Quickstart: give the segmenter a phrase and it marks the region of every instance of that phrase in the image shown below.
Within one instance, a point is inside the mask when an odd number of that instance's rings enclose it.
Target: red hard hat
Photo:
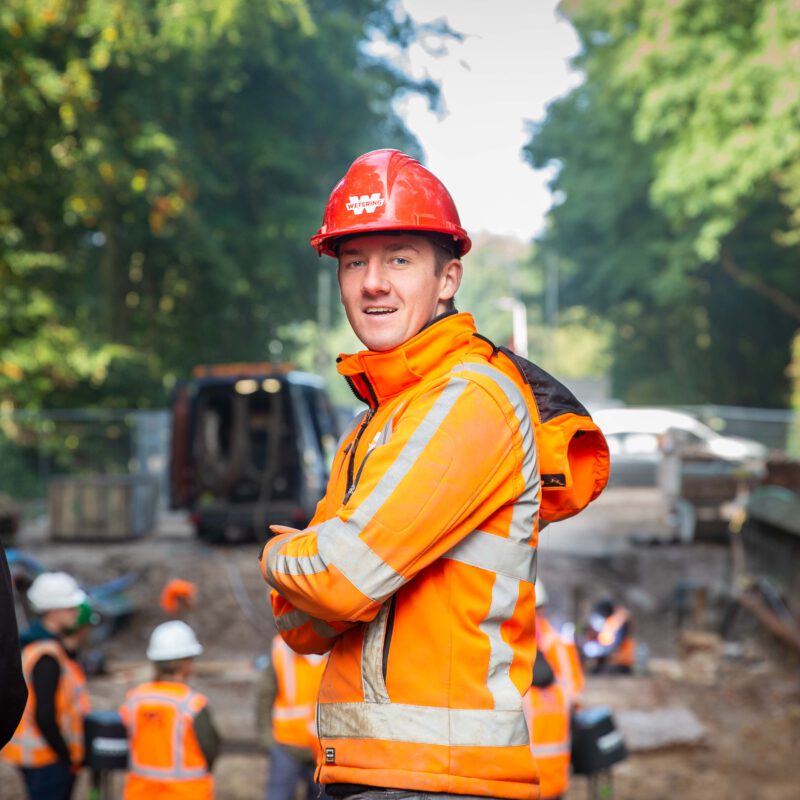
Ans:
[[[456,255],[460,257],[471,249],[470,238],[461,226],[457,210],[451,196],[440,180],[413,158],[396,150],[383,149],[370,152],[358,157],[332,191],[325,209],[322,226],[310,241],[319,254],[335,255],[336,240],[343,236],[398,230],[440,233],[452,238]]]

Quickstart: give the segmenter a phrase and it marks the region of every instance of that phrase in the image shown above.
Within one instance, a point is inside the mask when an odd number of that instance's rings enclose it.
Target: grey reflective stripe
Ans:
[[[306,704],[302,705],[293,705],[282,708],[273,708],[273,719],[286,720],[304,718],[312,715],[314,708],[313,704]]]
[[[464,372],[475,372],[493,380],[504,393],[517,418],[523,447],[522,476],[524,483],[524,488],[514,505],[509,533],[510,539],[522,542],[528,541],[532,536],[535,517],[538,507],[538,498],[539,480],[534,432],[529,410],[521,391],[513,381],[498,369],[487,364],[469,362],[453,371],[463,376]]]
[[[502,711],[478,709],[457,709],[389,703],[318,703],[319,734],[322,739],[351,738],[409,742],[427,745],[490,747],[529,746],[529,734],[522,711]]]
[[[495,709],[508,710],[517,710],[522,708],[521,695],[509,675],[514,653],[512,647],[502,638],[501,626],[512,617],[519,597],[520,580],[499,574],[495,576],[492,592],[491,605],[486,617],[480,625],[480,629],[489,639],[490,653],[486,685],[493,697]]]
[[[281,573],[295,575],[309,575],[326,571],[326,564],[323,558],[318,554],[298,557],[283,555],[280,551],[287,544],[300,536],[305,535],[305,531],[299,531],[290,536],[277,547],[272,547],[269,551],[267,558],[268,573]]]
[[[571,745],[569,740],[566,741],[552,744],[541,744],[541,745],[534,743],[532,747],[532,751],[535,756],[549,756],[566,755],[570,753]]]
[[[476,530],[469,534],[441,557],[524,581],[534,583],[536,575],[537,551],[535,547],[480,530]]]
[[[318,550],[325,560],[334,566],[364,595],[378,602],[393,593],[406,583],[406,579],[391,567],[360,538],[361,529],[351,519],[345,522],[336,517],[318,526]]]
[[[290,706],[296,699],[297,689],[296,685],[295,662],[294,654],[291,650],[279,636],[274,641],[274,646],[273,653],[280,662],[280,668],[278,671],[278,679],[283,681],[284,694]]]
[[[373,490],[353,512],[346,523],[336,517],[320,525],[317,531],[318,551],[325,561],[333,565],[364,595],[378,602],[396,592],[407,580],[386,563],[360,539],[360,534],[396,490],[401,481],[405,478],[453,408],[468,384],[465,380],[454,378],[448,382],[428,412]]]
[[[186,716],[193,716],[190,707],[192,700],[197,696],[196,692],[190,691],[188,695],[182,700],[159,694],[139,694],[129,699],[127,704],[131,714],[131,724],[134,723],[137,706],[146,702],[152,702],[173,707],[176,712],[176,718],[172,733],[172,751],[175,768],[163,768],[151,766],[146,766],[137,761],[134,749],[131,748],[129,756],[130,762],[129,771],[137,776],[160,780],[191,780],[204,777],[209,774],[207,769],[202,767],[189,769],[185,765],[185,754],[182,747],[183,736],[186,725]]]
[[[389,603],[385,603],[381,608],[375,619],[366,626],[363,639],[361,661],[362,680],[365,702],[370,703],[389,703],[390,701],[383,676],[383,652],[389,608]]]
[[[294,610],[273,618],[276,625],[277,631],[282,632],[300,627],[305,624],[310,622],[315,632],[323,638],[332,638],[337,636],[337,631],[325,622],[314,617],[300,610]]]
[[[520,705],[520,695],[510,676],[510,669],[513,658],[513,649],[503,638],[501,632],[502,625],[512,617],[518,600],[520,582],[533,582],[535,578],[536,562],[536,549],[531,546],[483,531],[477,530],[467,536],[442,557],[495,572],[490,609],[479,627],[489,641],[490,655],[487,677],[487,686],[494,700],[495,709],[517,709]]]

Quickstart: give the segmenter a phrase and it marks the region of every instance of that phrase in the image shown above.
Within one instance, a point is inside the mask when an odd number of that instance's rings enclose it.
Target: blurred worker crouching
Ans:
[[[604,598],[595,604],[587,622],[585,634],[581,649],[587,667],[592,674],[629,674],[633,672],[636,656],[636,648],[633,633],[633,624],[629,611],[623,606],[608,598]]]
[[[78,652],[88,639],[89,627],[96,619],[86,594],[73,577],[63,572],[44,572],[34,580],[27,593],[32,610],[40,616],[20,638],[23,671],[29,695],[21,720],[11,740],[0,753],[0,758],[19,768],[31,800],[68,800],[71,796],[75,778],[84,760],[84,719],[91,709],[84,673],[77,660]]]
[[[173,578],[166,583],[160,597],[160,606],[167,616],[174,619],[181,619],[185,621],[191,612],[195,609],[197,594],[197,586],[193,582],[178,578]]]
[[[586,683],[570,627],[566,636],[559,633],[546,616],[547,593],[542,582],[536,581],[536,632],[537,654],[533,670],[532,685],[522,700],[530,733],[530,744],[539,772],[541,800],[554,800],[563,796],[569,786],[571,743],[570,726],[571,714]]]
[[[270,761],[265,793],[266,800],[293,800],[298,783],[304,788],[306,800],[326,797],[321,786],[314,781],[315,766],[319,749],[319,743],[316,728],[316,704],[327,656],[297,654],[279,637],[273,638],[270,657],[266,659],[259,685],[256,712],[256,722],[260,745],[269,753]]]
[[[211,716],[206,697],[190,688],[187,682],[192,673],[194,659],[204,651],[192,629],[179,619],[158,625],[151,634],[146,656],[154,665],[154,679],[131,690],[119,710],[130,740],[129,764],[124,791],[124,800],[157,800],[161,798],[180,798],[184,800],[208,800],[214,796],[213,764],[220,750],[220,738]]]

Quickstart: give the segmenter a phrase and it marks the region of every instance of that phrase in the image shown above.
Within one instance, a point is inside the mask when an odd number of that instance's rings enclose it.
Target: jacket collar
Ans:
[[[466,347],[476,331],[473,317],[467,313],[457,313],[442,316],[424,328],[416,335],[397,347],[387,351],[376,351],[364,350],[352,355],[340,355],[336,368],[348,381],[359,399],[373,407],[414,385],[424,378],[448,371],[451,367],[448,356]]]

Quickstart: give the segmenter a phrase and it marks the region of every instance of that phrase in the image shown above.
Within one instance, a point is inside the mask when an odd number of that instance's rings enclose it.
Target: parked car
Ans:
[[[170,477],[172,508],[189,510],[198,537],[212,541],[239,541],[264,538],[270,534],[266,525],[279,523],[301,528],[309,521],[325,489],[338,435],[338,417],[325,391],[321,377],[271,364],[223,364],[196,367],[191,380],[179,386],[173,399]]]
[[[657,481],[658,466],[666,449],[685,446],[695,448],[721,460],[738,462],[743,470],[763,471],[768,449],[757,441],[740,437],[723,436],[689,414],[669,409],[617,407],[594,410],[592,416],[607,438],[611,459],[611,481],[618,484],[635,485],[654,485]]]

